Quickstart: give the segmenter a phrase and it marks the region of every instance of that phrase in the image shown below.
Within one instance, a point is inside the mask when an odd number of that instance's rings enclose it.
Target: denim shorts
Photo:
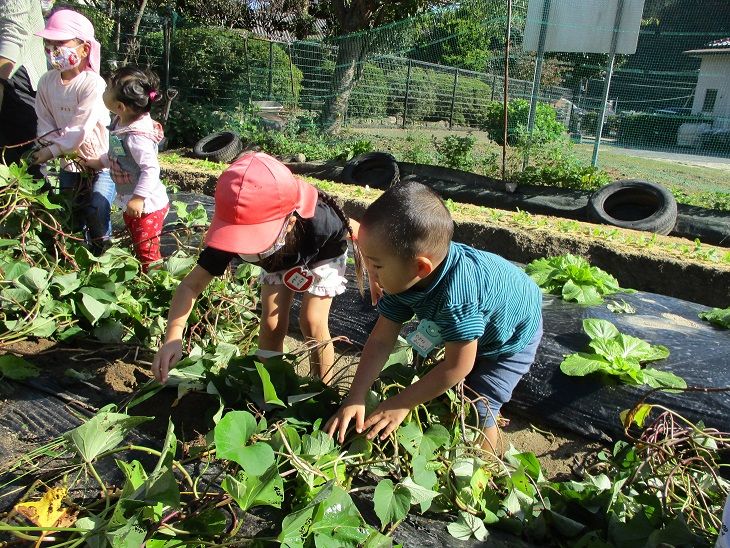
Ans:
[[[525,348],[516,354],[493,356],[477,356],[474,367],[465,380],[466,385],[479,395],[487,399],[486,403],[480,400],[476,404],[479,415],[480,425],[484,427],[494,426],[496,418],[503,404],[510,400],[514,389],[523,376],[528,372],[535,359],[536,353],[543,334],[542,320],[535,334]]]

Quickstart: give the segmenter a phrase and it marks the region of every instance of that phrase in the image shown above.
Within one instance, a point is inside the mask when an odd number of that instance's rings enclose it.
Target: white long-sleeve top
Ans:
[[[100,157],[108,151],[108,126],[110,122],[110,114],[103,102],[102,95],[106,87],[104,79],[96,73],[89,70],[81,72],[68,83],[63,83],[59,70],[50,70],[41,77],[38,86],[35,108],[38,119],[37,135],[41,136],[57,128],[60,129],[45,136],[42,141],[48,144],[53,157],[77,152],[82,144],[90,157]],[[72,163],[61,167],[70,170],[74,170]]]
[[[10,77],[21,67],[25,67],[33,89],[37,89],[38,82],[42,74],[46,72],[47,68],[42,39],[33,34],[43,29],[44,23],[39,0],[0,0],[0,56],[12,61],[14,65]]]

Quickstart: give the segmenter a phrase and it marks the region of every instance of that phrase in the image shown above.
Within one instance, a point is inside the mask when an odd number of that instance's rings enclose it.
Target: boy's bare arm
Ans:
[[[334,416],[329,419],[324,428],[327,433],[342,443],[350,422],[354,419],[356,429],[361,432],[364,422],[365,398],[370,388],[379,375],[393,348],[403,325],[380,316],[366,343],[352,384],[346,400]]]
[[[382,402],[374,412],[368,417],[363,426],[365,430],[370,429],[367,436],[370,440],[379,434],[382,440],[388,437],[400,424],[411,409],[418,405],[429,401],[441,395],[466,377],[473,367],[477,350],[477,340],[460,342],[448,342],[445,346],[445,359],[418,381],[406,388],[398,394]]]

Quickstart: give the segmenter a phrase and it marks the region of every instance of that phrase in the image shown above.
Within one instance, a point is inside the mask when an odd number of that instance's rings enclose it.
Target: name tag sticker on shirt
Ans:
[[[109,140],[109,147],[114,156],[119,157],[126,156],[123,145],[120,139],[115,135],[110,135]]]
[[[438,326],[432,321],[424,319],[420,321],[416,330],[409,334],[406,338],[407,342],[424,358],[436,347],[440,345],[443,341]]]
[[[283,277],[283,282],[286,287],[296,292],[305,292],[312,284],[315,276],[307,269],[300,266],[296,266],[288,270]]]

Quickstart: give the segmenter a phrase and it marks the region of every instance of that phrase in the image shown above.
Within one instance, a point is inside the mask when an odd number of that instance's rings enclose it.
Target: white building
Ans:
[[[730,128],[730,37],[708,43],[703,49],[685,51],[684,54],[701,59],[701,63],[692,108],[692,114],[702,114],[714,118],[713,129]]]

